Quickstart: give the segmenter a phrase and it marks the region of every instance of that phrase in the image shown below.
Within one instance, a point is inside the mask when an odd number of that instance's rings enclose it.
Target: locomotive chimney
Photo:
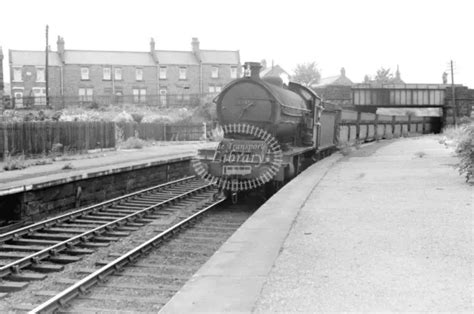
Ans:
[[[244,65],[246,76],[255,79],[260,79],[260,70],[262,67],[260,63],[258,62],[246,62]]]

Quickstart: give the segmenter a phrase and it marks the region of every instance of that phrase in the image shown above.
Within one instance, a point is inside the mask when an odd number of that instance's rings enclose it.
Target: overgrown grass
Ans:
[[[448,146],[453,146],[455,149],[455,153],[460,157],[460,161],[458,165],[459,174],[465,176],[467,182],[474,177],[474,153],[473,149],[474,143],[474,121],[471,120],[470,122],[462,124],[456,127],[452,126],[444,129],[443,132],[444,137],[439,142]]]
[[[28,165],[26,161],[25,162],[25,157],[24,155],[14,156],[7,155],[4,159],[4,163],[3,170],[7,171],[20,170],[28,167]]]
[[[31,166],[52,164],[53,162],[54,161],[50,158],[46,158],[44,155],[42,158],[31,160],[27,160],[24,154],[20,154],[22,155],[15,156],[7,155],[4,159],[4,161],[3,170],[8,171],[19,170],[27,168]]]
[[[121,143],[120,144],[120,148],[123,149],[141,149],[146,146],[147,146],[147,142],[137,137],[131,137]]]

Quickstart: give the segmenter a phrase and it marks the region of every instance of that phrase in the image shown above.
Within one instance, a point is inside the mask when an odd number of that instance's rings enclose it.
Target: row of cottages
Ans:
[[[192,38],[191,51],[178,51],[156,50],[153,37],[150,42],[149,52],[65,50],[65,40],[58,36],[57,51],[50,51],[48,57],[48,78],[49,104],[54,107],[78,103],[102,105],[121,103],[129,103],[164,106],[197,104],[202,100],[209,100],[222,90],[227,83],[241,76],[240,55],[239,51],[212,50],[201,50],[198,38]],[[9,50],[11,89],[15,108],[46,105],[45,51]]]

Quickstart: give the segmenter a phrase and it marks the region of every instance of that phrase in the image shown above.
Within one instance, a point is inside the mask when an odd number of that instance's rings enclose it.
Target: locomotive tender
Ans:
[[[309,88],[291,81],[287,86],[279,77],[260,78],[260,63],[245,63],[245,77],[230,82],[215,99],[218,121],[224,132],[224,138],[219,144],[216,150],[199,150],[197,159],[193,163],[196,173],[206,179],[212,180],[226,191],[230,191],[235,199],[237,192],[254,189],[261,186],[277,188],[294,177],[317,158],[335,148],[336,140],[336,120],[338,108],[330,104],[324,104],[321,98]]]

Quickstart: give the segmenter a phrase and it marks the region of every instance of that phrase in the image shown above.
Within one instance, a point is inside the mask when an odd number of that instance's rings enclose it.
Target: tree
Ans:
[[[369,75],[365,75],[364,79],[364,83],[368,83],[368,84],[372,83],[389,84],[399,83],[402,82],[400,77],[399,74],[398,69],[395,76],[391,73],[391,69],[382,67],[376,71],[376,74],[373,79]]]
[[[307,62],[309,63],[297,64],[297,65],[294,71],[293,80],[300,83],[305,86],[311,86],[311,85],[319,83],[321,77],[319,69],[317,68],[317,64],[314,62]]]
[[[386,69],[383,67],[382,67],[376,71],[375,82],[380,83],[388,83],[392,82],[394,78],[392,73],[389,72],[391,72],[390,68]]]

